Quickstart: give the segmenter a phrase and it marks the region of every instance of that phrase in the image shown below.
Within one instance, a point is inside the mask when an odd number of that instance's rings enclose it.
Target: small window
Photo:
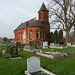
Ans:
[[[39,19],[43,18],[42,17],[42,13],[39,14]]]
[[[30,32],[30,39],[32,39],[32,32]]]
[[[47,13],[44,13],[44,18],[47,18],[48,17]]]
[[[39,31],[36,31],[36,38],[39,39]]]
[[[29,39],[32,39],[32,32],[33,32],[30,28],[29,33]]]

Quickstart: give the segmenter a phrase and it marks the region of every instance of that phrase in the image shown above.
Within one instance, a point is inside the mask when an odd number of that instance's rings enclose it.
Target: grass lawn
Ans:
[[[22,59],[9,60],[10,54],[2,55],[2,57],[0,57],[0,75],[25,75],[24,72],[27,68],[27,58],[31,57],[32,56],[36,56],[40,57],[41,61],[41,66],[46,69],[56,74],[57,75],[75,75],[75,55],[70,56],[63,58],[65,59],[57,60],[52,60],[48,58],[37,55],[34,53],[27,52],[21,51],[19,54],[20,57],[21,55]],[[75,48],[74,47],[72,48],[73,47],[69,47],[66,49],[56,49],[54,50],[60,51],[71,52],[75,53]],[[41,49],[45,51],[49,51],[52,49],[48,48],[50,49]],[[7,48],[5,47],[4,47],[5,49]]]

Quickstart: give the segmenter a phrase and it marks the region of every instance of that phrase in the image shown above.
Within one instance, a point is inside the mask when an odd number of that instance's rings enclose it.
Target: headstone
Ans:
[[[50,43],[50,46],[55,46],[55,44],[54,43]]]
[[[39,46],[43,46],[43,41],[39,41]]]
[[[4,50],[3,49],[2,54],[5,55],[6,51]]]
[[[40,70],[40,58],[38,57],[31,57],[27,59],[27,68],[29,73],[31,73],[36,72]]]
[[[32,46],[36,46],[37,42],[35,41],[33,41],[32,44]]]
[[[21,44],[22,43],[18,42],[17,41],[16,46],[20,46]]]
[[[9,54],[10,50],[10,46],[7,47],[7,51]]]
[[[43,42],[43,48],[48,48],[48,42]]]
[[[71,46],[71,43],[67,43],[67,46]]]
[[[35,47],[38,49],[40,48],[39,43],[37,43]]]
[[[17,47],[10,47],[10,51],[11,57],[12,58],[18,57],[18,52]]]
[[[24,49],[31,49],[30,46],[31,45],[26,45],[25,44]]]

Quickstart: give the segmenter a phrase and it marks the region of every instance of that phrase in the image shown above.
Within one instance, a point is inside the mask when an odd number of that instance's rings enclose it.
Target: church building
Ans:
[[[34,18],[30,20],[20,24],[14,31],[14,42],[17,43],[15,42],[20,42],[26,44],[32,43],[34,41],[38,42],[41,41],[46,42],[44,41],[50,42],[50,30],[49,17],[49,12],[46,7],[44,3],[43,3],[39,11],[38,12],[38,18],[40,19],[37,20]]]

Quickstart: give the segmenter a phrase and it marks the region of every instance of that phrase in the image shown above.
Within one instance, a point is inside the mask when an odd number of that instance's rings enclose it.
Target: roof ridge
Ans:
[[[28,22],[32,20],[37,19],[35,18],[37,17],[33,18],[25,22],[24,23]]]

